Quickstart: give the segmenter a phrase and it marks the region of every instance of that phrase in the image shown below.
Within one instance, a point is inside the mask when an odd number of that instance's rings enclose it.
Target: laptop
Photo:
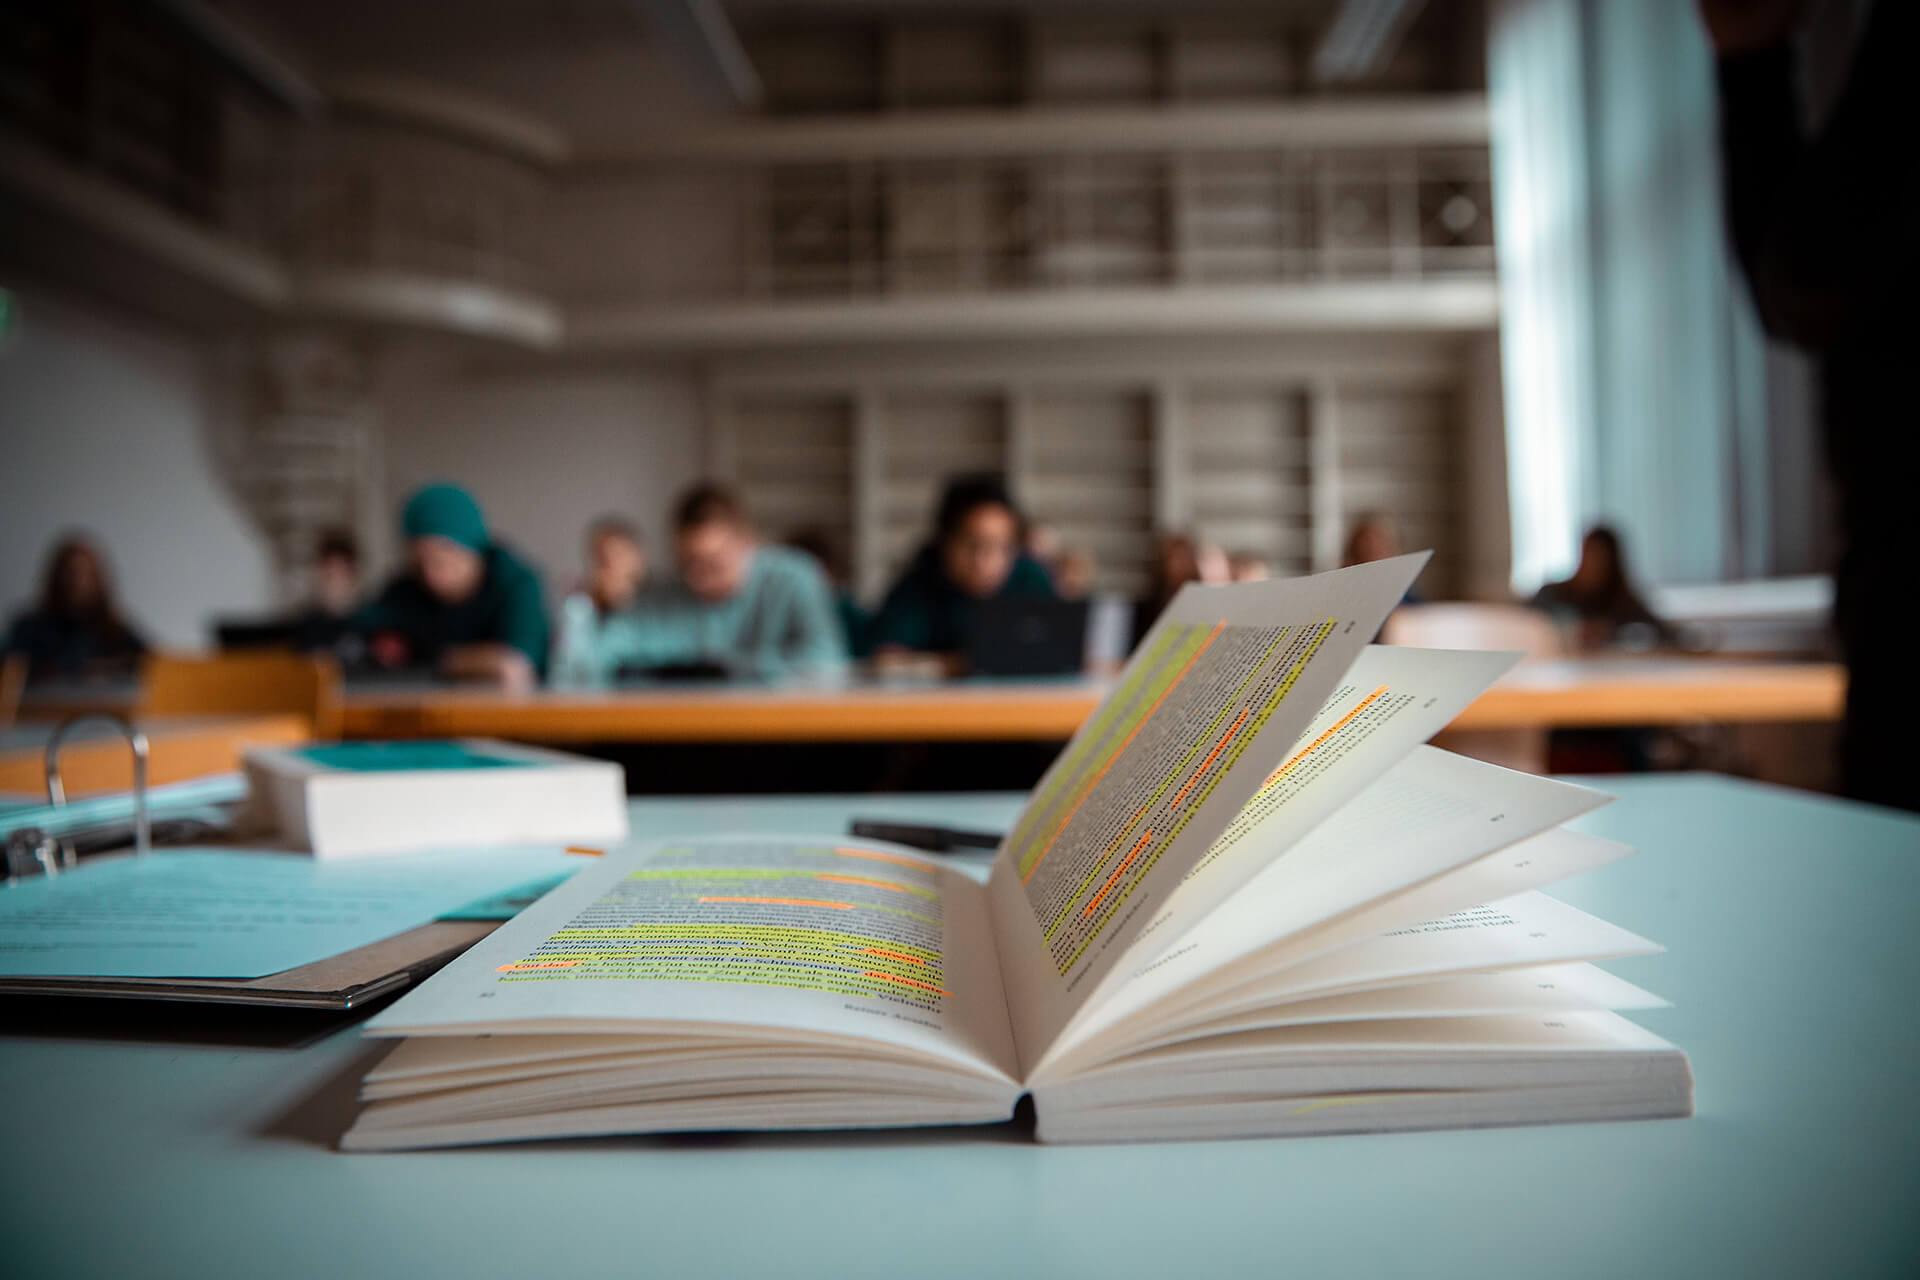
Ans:
[[[291,649],[296,647],[298,624],[293,620],[277,619],[273,620],[225,620],[215,623],[216,646],[223,651],[236,651],[270,649]]]
[[[1056,676],[1082,673],[1086,664],[1090,609],[1089,602],[1026,597],[1005,597],[982,601],[975,605],[968,652],[970,674],[993,676]]]

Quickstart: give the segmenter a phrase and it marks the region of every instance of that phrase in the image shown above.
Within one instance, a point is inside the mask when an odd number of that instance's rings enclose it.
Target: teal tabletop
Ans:
[[[291,1048],[169,1036],[165,1019],[118,1027],[14,1020],[0,1031],[0,1272],[9,1277],[720,1276],[1363,1276],[1920,1276],[1920,1018],[1913,1012],[1920,967],[1920,819],[1704,775],[1601,781],[1620,798],[1581,825],[1641,847],[1642,855],[1556,888],[1563,899],[1667,944],[1669,952],[1608,965],[1675,1003],[1634,1017],[1690,1052],[1699,1108],[1692,1120],[1381,1136],[1079,1148],[1038,1147],[1020,1127],[803,1137],[635,1138],[395,1155],[342,1156],[332,1145],[351,1117],[358,1077],[382,1051],[348,1027]],[[992,828],[1012,818],[1017,795],[636,800],[637,836],[728,830],[842,831],[852,815]]]

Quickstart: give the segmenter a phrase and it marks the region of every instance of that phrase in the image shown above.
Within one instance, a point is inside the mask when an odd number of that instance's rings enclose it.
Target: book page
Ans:
[[[1660,952],[1662,946],[1539,892],[1530,891],[1395,929],[1287,968],[1194,1008],[1190,1016],[1198,1021],[1241,1010],[1464,973],[1597,960]]]
[[[1577,962],[1462,974],[1321,997],[1304,998],[1200,1020],[1128,1048],[1129,1055],[1205,1037],[1272,1028],[1336,1022],[1433,1017],[1493,1016],[1511,1014],[1666,1008],[1669,1002],[1592,964]]]
[[[1087,1008],[1059,1038],[1044,1065],[1066,1069],[1081,1045],[1106,1042],[1163,1014],[1158,1009],[1189,1008],[1201,990],[1265,972],[1264,953],[1290,938],[1445,875],[1491,853],[1547,831],[1609,801],[1603,793],[1420,746],[1277,859],[1270,859],[1233,897],[1210,912],[1202,927],[1188,931],[1174,946],[1125,970],[1108,998]]]
[[[1082,1078],[1034,1090],[1043,1123],[1050,1107],[1120,1104],[1166,1096],[1168,1080],[1196,1082],[1189,1090],[1256,1098],[1306,1094],[1348,1095],[1361,1090],[1420,1087],[1468,1090],[1523,1087],[1543,1083],[1539,1053],[1572,1056],[1675,1052],[1671,1043],[1609,1010],[1550,1013],[1368,1020],[1273,1027],[1160,1046],[1102,1067]],[[1607,1077],[1621,1069],[1601,1056],[1552,1069],[1554,1084]],[[1458,1054],[1462,1075],[1452,1077],[1430,1070]],[[1424,1064],[1423,1080],[1407,1074],[1415,1061]]]
[[[1259,951],[1249,965],[1235,968],[1250,977],[1272,972],[1416,920],[1436,918],[1485,902],[1511,897],[1528,890],[1549,886],[1636,854],[1633,846],[1557,827],[1491,853],[1406,891],[1391,894]]]
[[[636,853],[614,854],[531,906],[366,1027],[374,1035],[552,1034],[594,1030],[766,1036],[773,1039],[846,1037],[949,1060],[1012,1083],[1015,1062],[981,885],[959,873],[896,847],[851,841],[746,835],[674,842]]]
[[[1450,722],[1519,659],[1516,653],[1462,650],[1428,650],[1370,644],[1363,652],[1277,769],[1272,772],[1135,942],[1126,958],[1082,1008],[1082,1017],[1094,1014],[1102,1003],[1137,967],[1170,950],[1254,878]],[[1289,885],[1294,900],[1309,907],[1314,903],[1297,882]]]
[[[1307,578],[1223,587],[1189,586],[1178,595],[1141,644],[1113,690],[1048,771],[998,852],[988,898],[1022,1062],[1034,1062],[1271,773],[1275,771],[1427,560],[1417,554]],[[1233,888],[1230,872],[1219,882],[1223,896]],[[1258,869],[1248,857],[1239,869]]]
[[[1436,650],[1368,645],[1279,768],[1272,773],[1195,868],[1169,907],[1169,914],[1214,895],[1207,874],[1221,862],[1251,848],[1253,857],[1264,862],[1263,851],[1288,848],[1454,719],[1520,659],[1517,653],[1465,650]]]

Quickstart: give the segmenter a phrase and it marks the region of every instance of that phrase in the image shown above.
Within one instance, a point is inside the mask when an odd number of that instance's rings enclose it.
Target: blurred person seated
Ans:
[[[647,578],[648,564],[642,536],[634,524],[621,516],[605,515],[594,521],[587,534],[587,573],[584,581],[585,593],[598,616],[603,618],[633,606]]]
[[[38,603],[14,617],[6,635],[4,653],[26,658],[28,682],[109,679],[132,676],[148,645],[138,631],[125,621],[115,601],[103,554],[88,536],[73,533],[61,539],[48,555]]]
[[[1342,557],[1342,568],[1394,558],[1404,553],[1396,523],[1383,512],[1370,511],[1361,514],[1351,526]],[[1420,605],[1427,601],[1416,585],[1409,588],[1400,601],[1404,605]]]
[[[787,540],[787,545],[812,557],[821,568],[832,590],[836,609],[849,651],[854,658],[865,658],[871,651],[870,629],[871,616],[852,591],[846,559],[837,540],[824,529],[810,528],[796,533]]]
[[[919,551],[885,597],[873,621],[874,653],[882,665],[900,666],[908,654],[934,655],[941,670],[948,675],[962,674],[967,650],[973,642],[977,606],[984,601],[1017,598],[1056,599],[1047,571],[1023,551],[1022,518],[1002,482],[997,476],[981,474],[958,477],[948,483],[937,508],[933,536]]]
[[[430,668],[449,678],[489,683],[514,692],[531,689],[546,661],[549,631],[538,572],[500,543],[491,539],[479,504],[461,487],[442,483],[423,486],[408,499],[402,511],[401,530],[407,544],[408,568],[394,577],[377,598],[354,615],[354,626],[366,636],[371,662],[384,669]]]
[[[342,527],[324,530],[316,540],[309,576],[308,598],[304,605],[266,620],[216,619],[213,627],[218,648],[228,651],[269,649],[330,653],[349,669],[366,665],[366,639],[358,628],[356,614],[360,589],[358,544],[352,533]]]
[[[1057,527],[1039,520],[1026,523],[1022,544],[1025,555],[1044,570],[1057,587],[1064,550],[1062,539]]]
[[[1545,612],[1560,626],[1573,650],[1590,651],[1619,647],[1642,650],[1678,643],[1675,630],[1651,611],[1631,582],[1619,534],[1608,525],[1596,525],[1584,535],[1578,567],[1570,578],[1542,586],[1530,603]]]
[[[634,607],[646,579],[647,565],[644,542],[636,526],[622,516],[610,514],[596,519],[588,528],[585,539],[586,569],[561,602],[552,658],[547,671],[549,682],[557,687],[580,688],[604,683],[595,656],[600,646],[598,633],[604,621]]]
[[[1191,532],[1179,531],[1162,534],[1158,541],[1152,581],[1148,595],[1138,602],[1133,615],[1133,638],[1136,646],[1181,588],[1189,583],[1222,584],[1231,581],[1231,567],[1227,556],[1217,545]]]
[[[703,482],[682,495],[675,508],[673,522],[678,578],[643,590],[630,609],[607,618],[600,629],[593,661],[603,675],[732,676],[761,679],[822,674],[843,668],[848,654],[826,575],[812,555],[787,547],[764,545],[757,539],[738,497],[724,486]]]
[[[1530,603],[1552,618],[1572,651],[1587,652],[1616,648],[1644,650],[1677,642],[1672,628],[1654,614],[1632,585],[1618,533],[1607,525],[1597,525],[1584,534],[1579,564],[1571,578],[1544,585]],[[1548,768],[1555,772],[1590,773],[1639,772],[1652,768],[1661,748],[1662,733],[1646,727],[1612,727],[1584,729],[1556,729],[1549,735]]]
[[[323,531],[315,542],[308,604],[288,620],[292,645],[303,651],[331,651],[350,664],[359,661],[364,650],[353,620],[361,593],[359,544],[351,532],[340,527]]]
[[[1093,595],[1097,569],[1096,561],[1091,552],[1081,548],[1063,548],[1058,558],[1053,578],[1055,591],[1064,600],[1085,600]]]
[[[1250,552],[1240,552],[1229,555],[1229,580],[1236,583],[1265,581],[1271,578],[1271,568],[1267,561],[1262,557]]]
[[[1088,603],[1089,611],[1084,667],[1092,675],[1113,675],[1121,668],[1132,646],[1135,601],[1121,594],[1097,590],[1097,563],[1092,553],[1084,548],[1068,547],[1060,555],[1055,581],[1056,590],[1064,601]]]

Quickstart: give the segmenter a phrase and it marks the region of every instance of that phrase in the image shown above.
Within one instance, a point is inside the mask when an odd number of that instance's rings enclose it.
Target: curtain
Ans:
[[[1671,0],[1496,0],[1490,10],[1488,76],[1502,301],[1502,346],[1513,536],[1513,587],[1524,593],[1572,568],[1582,530],[1600,520],[1619,527],[1637,575],[1654,582],[1713,581],[1768,572],[1772,486],[1765,349],[1726,252],[1721,215],[1713,65],[1692,5]]]

